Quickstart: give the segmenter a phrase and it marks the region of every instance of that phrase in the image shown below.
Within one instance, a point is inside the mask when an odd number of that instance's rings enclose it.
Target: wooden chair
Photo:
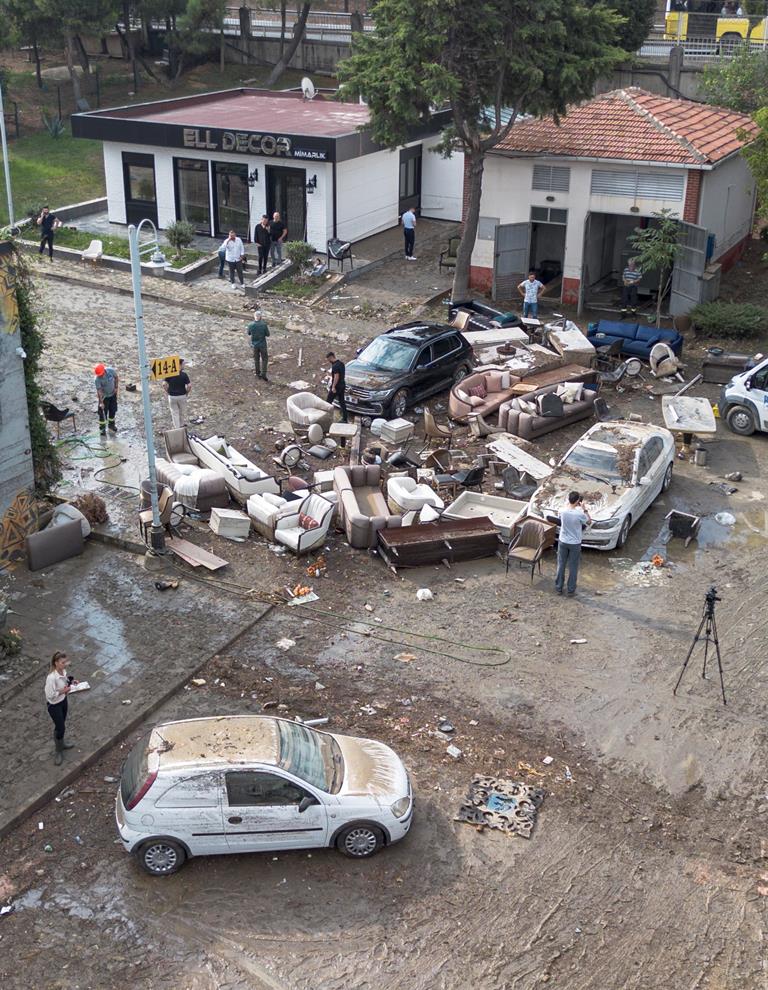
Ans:
[[[534,571],[537,566],[541,574],[540,560],[545,548],[546,530],[542,523],[535,520],[526,520],[517,533],[512,537],[507,548],[505,574],[509,569],[510,559],[516,559],[521,566],[525,564],[531,566],[531,584],[533,580]]]
[[[442,426],[436,422],[432,413],[425,405],[424,412],[425,444],[422,448],[422,452],[431,447],[435,442],[441,447],[447,443],[450,448],[453,437],[453,429],[449,426]]]
[[[174,527],[172,527],[174,503],[172,490],[168,486],[163,486],[161,491],[158,496],[158,507],[160,520],[160,524],[171,534]],[[152,525],[152,507],[139,511],[139,524],[142,538],[146,544],[149,532]]]
[[[458,251],[461,238],[457,236],[449,238],[447,249],[441,250],[439,261],[439,273],[443,268],[452,269],[456,269]]]
[[[75,413],[68,408],[60,409],[53,404],[47,401],[41,401],[40,406],[45,420],[56,423],[56,432],[57,440],[60,436],[60,424],[68,419],[72,419],[72,429],[76,433],[76,426]]]

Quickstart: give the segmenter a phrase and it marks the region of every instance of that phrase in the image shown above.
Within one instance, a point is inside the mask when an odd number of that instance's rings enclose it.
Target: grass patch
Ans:
[[[73,138],[67,133],[56,139],[45,132],[31,134],[9,143],[9,158],[14,205],[15,219],[22,219],[46,203],[53,208],[104,196],[105,188],[101,142]],[[0,223],[8,223],[7,205],[4,195],[0,200]]]
[[[123,259],[129,259],[130,255],[128,239],[119,236],[98,234],[93,232],[65,226],[57,231],[55,237],[55,245],[82,251],[89,246],[92,240],[97,238],[102,241],[104,254]],[[177,269],[183,268],[203,258],[208,257],[208,253],[190,248],[183,251],[177,255],[172,254],[173,249],[166,245],[161,245],[172,268]]]
[[[302,279],[288,277],[280,281],[271,291],[278,295],[294,299],[304,299],[312,296],[317,292],[320,287],[321,283],[312,281],[308,282]]]

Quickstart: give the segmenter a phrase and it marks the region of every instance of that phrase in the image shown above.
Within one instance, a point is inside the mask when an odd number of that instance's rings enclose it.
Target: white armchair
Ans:
[[[308,496],[309,492],[303,498],[289,500],[281,496],[268,492],[264,493],[251,495],[246,504],[246,509],[254,529],[268,540],[275,542],[275,530],[278,520],[285,515],[291,515],[301,511],[301,507]]]
[[[289,397],[286,401],[288,417],[294,430],[298,434],[306,434],[310,426],[317,423],[327,434],[333,419],[333,406],[311,392],[300,392]]]
[[[298,555],[307,553],[322,545],[326,538],[334,508],[331,504],[318,494],[312,494],[302,503],[301,508],[289,514],[280,515],[275,524],[275,541],[287,547]]]
[[[419,511],[426,505],[430,505],[438,509],[444,508],[444,502],[431,487],[425,484],[419,484],[413,479],[407,476],[395,476],[387,479],[387,486],[388,506],[393,513],[403,513],[411,511]]]

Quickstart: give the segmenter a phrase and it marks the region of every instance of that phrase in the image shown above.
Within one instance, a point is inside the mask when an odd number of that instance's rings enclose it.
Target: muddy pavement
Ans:
[[[202,672],[206,685],[191,685],[158,716],[255,711],[275,700],[282,715],[330,715],[331,727],[382,738],[402,753],[412,773],[418,804],[410,836],[367,863],[353,863],[331,850],[193,859],[178,875],[161,881],[143,875],[114,841],[112,803],[123,749],[116,750],[44,811],[45,837],[31,821],[6,842],[3,889],[14,896],[15,911],[3,919],[0,979],[9,987],[246,988],[360,990],[407,985],[422,988],[561,986],[571,988],[759,987],[763,900],[758,894],[760,844],[753,827],[737,826],[730,802],[706,802],[699,789],[676,800],[621,774],[602,769],[579,743],[523,718],[497,720],[484,704],[461,700],[449,692],[439,702],[427,692],[422,659],[394,662],[387,647],[333,634],[319,643],[314,623],[287,654],[273,644],[297,630],[296,619],[284,613],[270,618]],[[543,786],[547,795],[531,841],[481,833],[452,820],[472,772],[509,773]],[[464,758],[456,763],[445,755],[446,742],[433,735],[438,714],[451,717]],[[68,969],[51,973],[50,954],[67,947]]]

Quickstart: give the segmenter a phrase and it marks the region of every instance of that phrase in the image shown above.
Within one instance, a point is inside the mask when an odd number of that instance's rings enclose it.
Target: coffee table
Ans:
[[[339,440],[341,447],[345,447],[347,440],[355,437],[359,428],[357,424],[338,422],[333,422],[328,431],[328,435],[333,438]]]
[[[689,446],[694,435],[710,435],[716,433],[716,422],[711,403],[705,397],[685,396],[671,396],[662,396],[662,411],[666,427],[672,432],[682,434],[684,446]]]

